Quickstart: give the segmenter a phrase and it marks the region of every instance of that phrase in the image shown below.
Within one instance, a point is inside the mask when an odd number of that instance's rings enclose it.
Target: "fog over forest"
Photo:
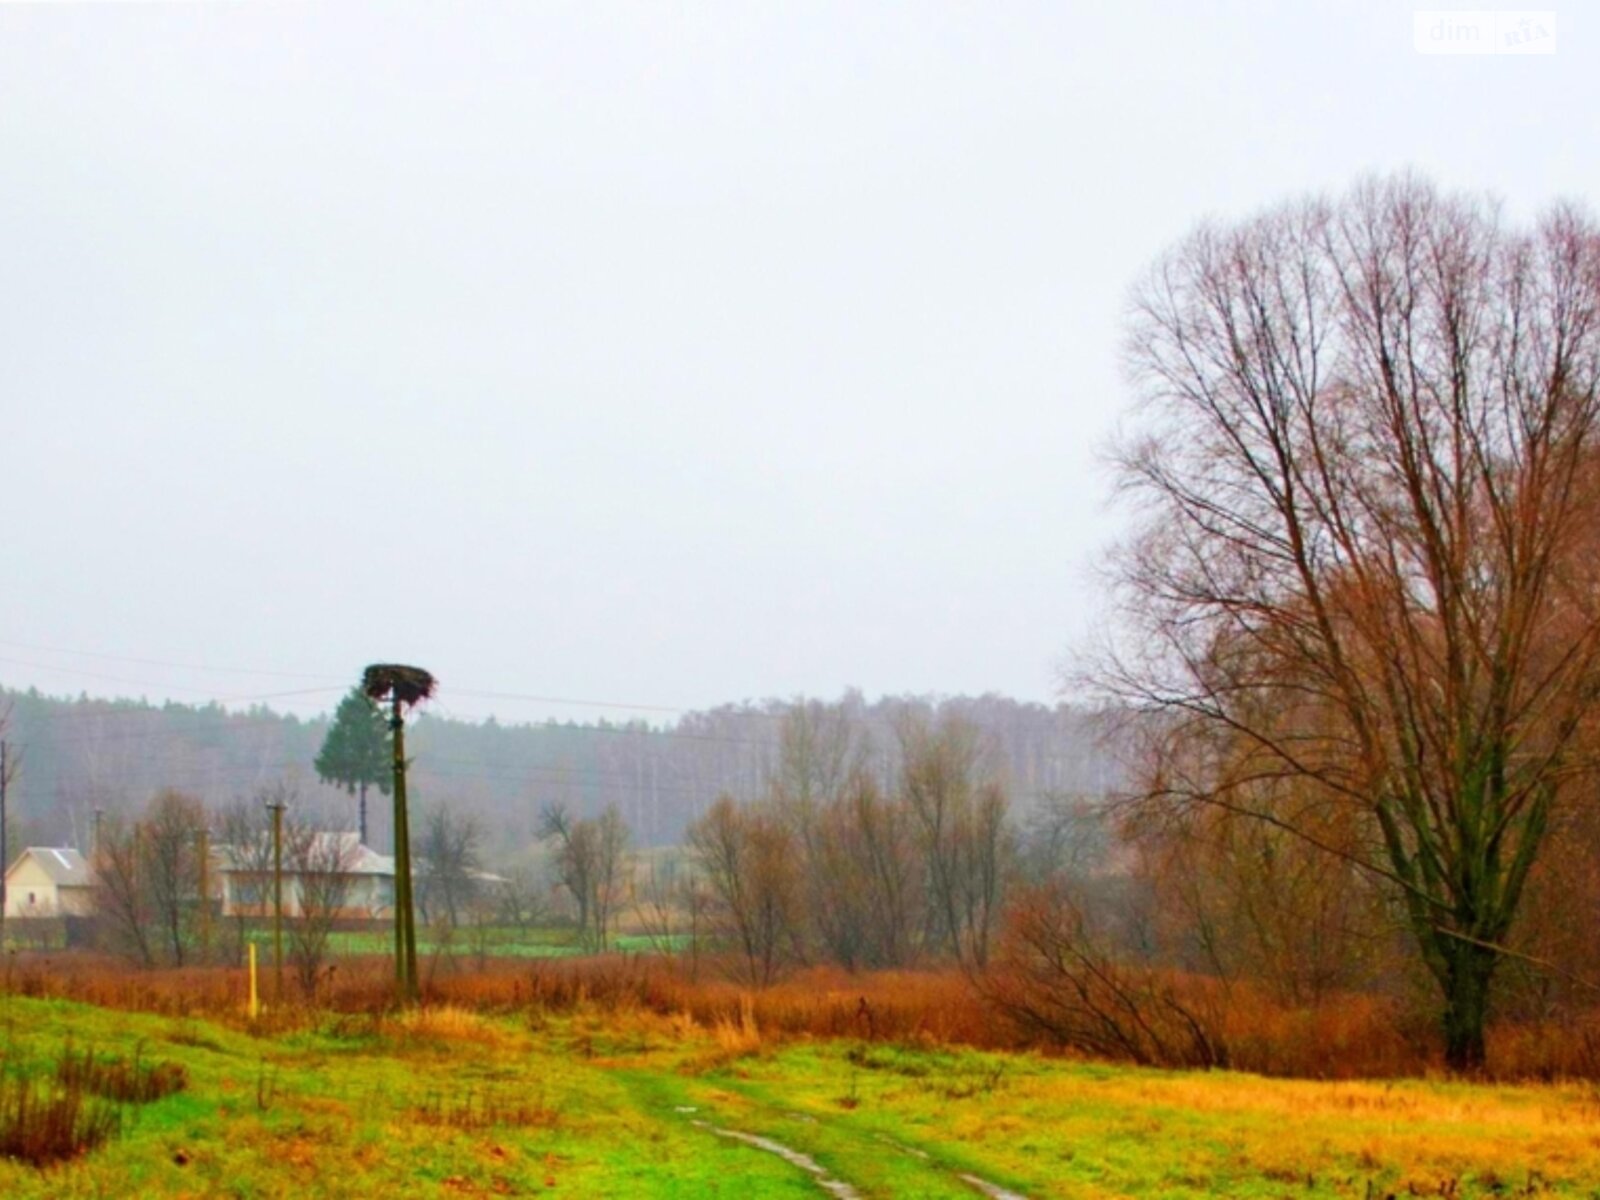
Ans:
[[[773,769],[782,717],[797,701],[772,699],[685,713],[668,722],[507,724],[465,721],[424,712],[408,732],[413,809],[445,804],[476,816],[488,834],[485,845],[490,860],[515,857],[534,840],[539,812],[558,802],[583,817],[617,806],[639,846],[677,844],[688,824],[724,792],[742,800],[760,796]],[[134,814],[160,789],[174,787],[215,808],[286,781],[294,787],[305,811],[330,826],[355,827],[355,801],[344,792],[319,782],[312,763],[328,730],[328,717],[305,719],[260,707],[234,712],[221,706],[45,696],[36,691],[0,690],[0,704],[13,708],[8,738],[24,759],[13,786],[12,821],[17,842],[88,846],[94,811]],[[984,732],[1019,819],[1044,796],[1104,794],[1114,777],[1110,755],[1097,743],[1098,719],[1082,708],[1021,702],[1004,697],[886,697],[871,701],[851,690],[836,702],[842,714],[866,735],[875,772],[887,787],[897,770],[896,722],[909,712],[933,716],[960,715]],[[389,800],[371,795],[371,839],[380,850],[391,848]]]

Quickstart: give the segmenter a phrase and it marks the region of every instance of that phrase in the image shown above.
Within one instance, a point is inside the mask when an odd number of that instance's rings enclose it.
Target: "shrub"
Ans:
[[[68,1045],[58,1065],[56,1080],[63,1089],[84,1091],[113,1101],[138,1104],[150,1103],[184,1089],[188,1082],[186,1069],[180,1064],[167,1061],[144,1063],[138,1050],[131,1062],[111,1056],[99,1058],[91,1047],[78,1054]]]
[[[0,1155],[41,1167],[89,1152],[120,1132],[120,1112],[115,1106],[91,1097],[79,1086],[43,1087],[28,1079],[0,1079]]]

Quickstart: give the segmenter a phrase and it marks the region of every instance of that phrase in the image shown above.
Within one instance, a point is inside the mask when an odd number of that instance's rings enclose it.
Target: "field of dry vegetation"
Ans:
[[[728,965],[709,959],[693,969],[676,959],[644,954],[531,960],[499,957],[481,965],[451,959],[424,965],[423,1003],[497,1016],[542,1012],[648,1013],[665,1018],[683,1016],[710,1030],[753,1021],[769,1040],[837,1039],[928,1048],[955,1047],[1117,1061],[1164,1067],[1201,1066],[1304,1079],[1425,1078],[1444,1073],[1441,1051],[1427,1011],[1369,994],[1335,995],[1314,1006],[1287,1006],[1256,987],[1170,971],[1122,972],[1117,990],[1099,997],[1109,1031],[1120,1000],[1131,1005],[1124,1025],[1127,1050],[1107,1031],[1105,1052],[1093,1055],[1062,1043],[1030,1014],[1008,1010],[1007,999],[1018,988],[997,970],[979,976],[954,968],[849,972],[831,965],[799,969],[759,989],[735,981]],[[74,1001],[119,1010],[240,1023],[246,1008],[247,976],[242,969],[210,966],[132,970],[116,958],[77,952],[11,956],[3,987],[13,995]],[[1507,1082],[1600,1081],[1600,1011],[1541,1020],[1504,1020],[1490,1026],[1488,1063],[1479,1078]],[[395,1008],[392,963],[373,956],[343,959],[328,973],[314,1003],[289,984],[282,1004],[273,1003],[270,971],[262,973],[266,1028],[317,1020],[321,1014],[382,1016]],[[1174,1035],[1168,1055],[1157,1043],[1136,1040],[1192,1021],[1200,1026],[1215,1061],[1182,1062],[1190,1044]],[[1180,1019],[1159,1010],[1164,999],[1185,1015]]]
[[[314,1006],[295,998],[248,1018],[241,970],[212,967],[131,972],[115,961],[73,954],[13,961],[0,1008],[0,1186],[8,1196],[173,1195],[366,1195],[385,1188],[409,1195],[740,1196],[1164,1197],[1591,1196],[1600,1185],[1600,1110],[1585,1032],[1497,1026],[1491,1041],[1492,1074],[1548,1076],[1547,1081],[1446,1081],[1436,1054],[1396,1035],[1393,1014],[1367,1001],[1295,1013],[1237,994],[1217,1019],[1235,1069],[1156,1069],[1043,1052],[1036,1033],[1004,1016],[963,972],[806,970],[756,990],[655,958],[616,957],[435,969],[420,1009],[395,1009],[388,963],[375,959],[344,961]],[[1172,978],[1197,1006],[1206,988]],[[1257,1069],[1326,1078],[1271,1079]]]

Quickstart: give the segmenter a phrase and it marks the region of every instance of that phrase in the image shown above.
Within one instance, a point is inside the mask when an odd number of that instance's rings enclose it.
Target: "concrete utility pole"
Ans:
[[[272,813],[274,918],[273,934],[275,979],[275,1000],[281,1004],[283,995],[282,921],[283,917],[281,844],[282,816],[285,806],[282,800],[268,801],[267,807]]]

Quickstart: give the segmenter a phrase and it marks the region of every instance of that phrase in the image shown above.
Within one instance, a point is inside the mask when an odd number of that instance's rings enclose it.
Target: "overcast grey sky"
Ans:
[[[1204,214],[1242,214],[1287,196],[1413,165],[1448,186],[1492,189],[1523,217],[1553,198],[1597,195],[1595,31],[1582,9],[1562,8],[1554,57],[1420,57],[1408,4],[866,4],[0,4],[0,682],[188,700],[332,688],[375,658],[417,662],[443,679],[445,712],[517,719],[586,710],[484,696],[487,691],[685,707],[791,693],[988,692],[1052,700],[1056,666],[1096,605],[1091,562],[1115,524],[1095,455],[1128,397],[1118,370],[1119,319],[1129,286],[1153,257]],[[299,713],[327,708],[336,693],[308,691],[274,701]]]

